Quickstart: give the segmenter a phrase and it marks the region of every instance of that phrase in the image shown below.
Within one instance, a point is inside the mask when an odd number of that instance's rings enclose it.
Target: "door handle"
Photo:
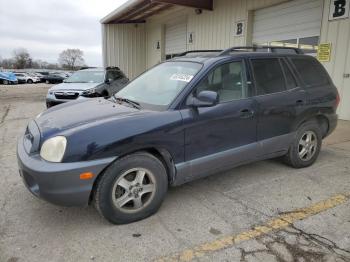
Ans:
[[[301,106],[305,104],[305,101],[303,100],[297,100],[296,103],[297,106]]]
[[[249,109],[242,109],[240,112],[240,118],[250,118],[254,116],[254,111]]]

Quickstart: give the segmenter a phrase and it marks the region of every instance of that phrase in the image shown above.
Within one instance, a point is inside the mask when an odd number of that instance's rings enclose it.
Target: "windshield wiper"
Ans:
[[[142,108],[140,104],[140,103],[137,102],[126,98],[119,97],[115,95],[113,95],[113,97],[116,101],[121,102],[123,102],[129,104],[135,108],[137,109],[141,109]]]

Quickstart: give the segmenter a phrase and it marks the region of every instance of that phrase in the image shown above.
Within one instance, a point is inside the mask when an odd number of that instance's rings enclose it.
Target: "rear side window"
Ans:
[[[307,58],[293,58],[291,59],[294,64],[296,69],[300,75],[307,87],[310,87],[322,85],[329,84],[329,81],[326,73],[324,69],[321,64],[317,61],[313,59]]]
[[[284,60],[281,60],[281,62],[286,79],[286,85],[287,89],[293,89],[297,87],[297,84],[295,79],[290,70],[288,66]]]
[[[271,94],[274,93],[285,91],[286,87],[284,75],[278,58],[269,58],[267,59],[255,59],[251,60],[253,69],[256,87],[257,91],[257,95]]]

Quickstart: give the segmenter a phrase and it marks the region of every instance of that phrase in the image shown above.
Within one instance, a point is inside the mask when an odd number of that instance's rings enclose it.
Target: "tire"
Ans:
[[[4,80],[3,83],[5,85],[9,85],[9,81],[8,80]]]
[[[316,121],[308,121],[303,124],[299,127],[297,131],[293,142],[288,152],[283,159],[285,163],[295,168],[303,168],[308,167],[314,164],[318,157],[321,149],[322,143],[322,133],[321,129],[319,125]]]
[[[44,81],[47,83],[45,84],[50,84],[50,81],[48,80]]]
[[[28,84],[33,84],[33,80],[29,79],[27,81]]]
[[[122,158],[111,164],[98,179],[94,193],[94,204],[100,215],[113,224],[125,224],[137,221],[148,217],[154,214],[160,207],[167,191],[168,187],[168,181],[165,167],[157,158],[152,155],[145,152],[139,152]]]

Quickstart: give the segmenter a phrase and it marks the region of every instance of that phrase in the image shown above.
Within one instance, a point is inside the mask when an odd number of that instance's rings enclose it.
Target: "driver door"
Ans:
[[[202,91],[214,91],[218,93],[219,97],[219,102],[217,105],[210,107],[187,108],[181,111],[184,120],[185,130],[185,161],[184,166],[178,167],[187,173],[186,178],[187,181],[191,180],[233,167],[242,163],[252,160],[255,156],[257,144],[257,137],[256,128],[257,124],[256,113],[257,109],[256,102],[251,97],[251,92],[248,87],[247,82],[245,62],[240,60],[219,65],[208,73],[197,86],[191,95],[195,96]]]

